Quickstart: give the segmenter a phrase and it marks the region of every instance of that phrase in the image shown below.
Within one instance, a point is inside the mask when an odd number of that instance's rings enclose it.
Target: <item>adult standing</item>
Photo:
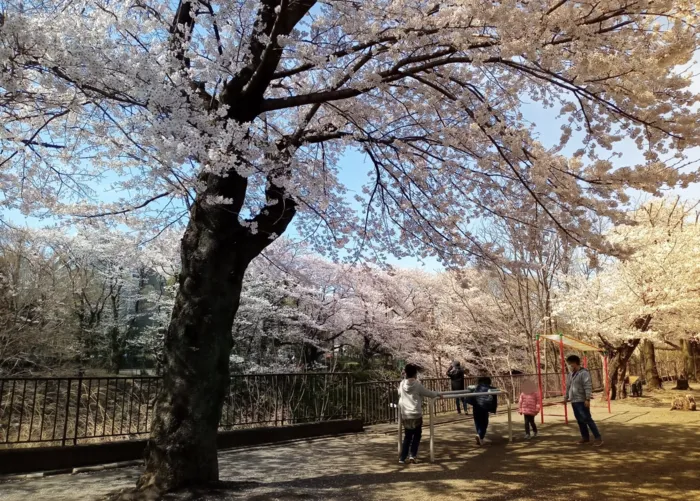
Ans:
[[[460,362],[455,360],[451,363],[451,367],[447,370],[447,375],[451,380],[451,391],[464,391],[465,387],[464,382],[464,371],[461,367]],[[461,415],[460,400],[465,413],[467,413],[467,402],[466,397],[457,397],[456,400],[457,413]]]
[[[575,355],[570,355],[566,360],[570,368],[570,373],[567,378],[566,391],[567,400],[570,401],[579,427],[582,438],[576,443],[583,445],[590,442],[590,437],[589,428],[595,439],[594,446],[598,447],[603,445],[603,439],[591,415],[590,408],[590,404],[592,396],[592,380],[589,371],[581,366],[580,358]]]

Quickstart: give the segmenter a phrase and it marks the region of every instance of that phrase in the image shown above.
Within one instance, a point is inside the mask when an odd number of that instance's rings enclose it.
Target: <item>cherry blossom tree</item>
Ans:
[[[485,226],[483,238],[493,247],[492,251],[478,262],[480,267],[492,275],[499,285],[491,289],[498,300],[494,303],[505,309],[501,314],[512,316],[526,339],[529,353],[531,370],[536,371],[536,354],[535,343],[537,334],[551,334],[556,328],[552,313],[553,294],[559,286],[558,277],[562,275],[566,276],[576,249],[568,237],[557,232],[556,228],[541,222],[543,215],[539,207],[524,196],[521,200],[510,201],[513,213],[518,213],[518,219],[508,219],[492,218]],[[549,357],[549,350],[545,349],[545,357]],[[555,365],[559,356],[554,356]]]
[[[0,265],[5,300],[2,307],[3,337],[3,364],[9,372],[8,363],[34,374],[50,370],[61,371],[63,366],[75,370],[77,364],[86,369],[105,368],[118,372],[128,347],[140,337],[143,324],[147,323],[154,307],[147,282],[154,277],[157,286],[169,267],[160,248],[169,240],[166,236],[150,247],[138,246],[137,240],[124,233],[99,226],[83,228],[75,233],[62,228],[40,229],[24,229],[5,226],[2,233],[0,248]],[[176,250],[175,242],[170,240],[169,248]]]
[[[647,3],[606,0],[592,3],[542,0],[534,2],[383,0],[363,2],[318,2],[314,0],[200,1],[141,0],[114,3],[104,0],[3,2],[0,36],[0,132],[2,205],[38,215],[109,217],[148,235],[182,223],[186,227],[181,247],[182,264],[174,309],[165,339],[163,391],[149,445],[141,489],[166,490],[217,479],[216,431],[228,378],[231,331],[247,266],[292,223],[318,248],[331,253],[352,241],[346,252],[433,255],[458,264],[483,250],[469,223],[484,215],[517,219],[501,202],[525,192],[558,230],[584,246],[604,244],[590,230],[589,210],[617,220],[629,186],[655,192],[662,184],[694,181],[696,173],[678,174],[684,160],[674,153],[698,144],[696,96],[688,90],[691,75],[678,67],[689,62],[697,46],[697,14],[694,4],[669,0]],[[523,98],[559,109],[565,123],[558,148],[544,148],[521,112]],[[359,196],[360,211],[354,210],[339,179],[339,160],[349,148],[360,149],[372,161],[365,192]],[[625,137],[645,150],[644,165],[614,165],[608,154]],[[583,147],[570,159],[560,153],[574,135]],[[101,182],[112,186],[100,204]]]
[[[2,226],[0,234],[0,374],[6,376],[42,373],[49,367],[58,370],[75,355],[73,334],[75,323],[69,304],[70,296],[66,296],[59,277],[60,266],[45,242],[34,238],[31,231]]]
[[[699,319],[700,303],[698,288],[700,281],[700,227],[694,205],[675,200],[660,200],[646,203],[631,216],[632,224],[618,225],[608,233],[607,238],[625,257],[611,261],[592,277],[574,276],[568,279],[569,290],[559,299],[558,312],[569,324],[595,342],[601,342],[613,354],[610,366],[611,386],[617,394],[622,394],[627,362],[638,345],[642,342],[649,383],[658,386],[660,382],[655,362],[654,343],[675,341],[695,335]]]

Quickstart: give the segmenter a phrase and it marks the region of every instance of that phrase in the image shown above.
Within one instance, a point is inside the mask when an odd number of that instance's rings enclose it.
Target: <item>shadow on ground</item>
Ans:
[[[504,437],[507,428],[502,415],[492,427],[493,445],[479,449],[473,442],[473,426],[469,417],[436,428],[436,463],[425,462],[404,467],[397,464],[395,435],[374,433],[299,442],[280,446],[222,452],[220,456],[221,484],[218,488],[166,496],[169,501],[322,501],[467,500],[685,500],[700,499],[700,482],[696,473],[700,458],[700,412],[673,412],[651,406],[640,407],[639,402],[613,405],[614,414],[607,414],[598,402],[593,412],[606,439],[605,448],[577,447],[577,425],[549,424],[541,428],[541,437],[532,441],[519,440],[509,445]],[[129,468],[74,476],[68,475],[2,483],[0,487],[0,501],[96,501],[135,483],[140,469]],[[427,457],[428,435],[426,428],[420,456]],[[521,437],[520,418],[516,417],[517,438]]]
[[[245,453],[229,454],[221,458],[222,472],[238,473],[262,483],[256,488],[223,495],[221,499],[246,499],[251,501],[334,500],[340,501],[412,499],[451,500],[457,492],[461,499],[514,500],[567,498],[572,500],[603,499],[622,500],[631,499],[679,500],[700,499],[700,481],[695,474],[700,455],[695,447],[700,443],[700,427],[696,424],[669,425],[641,422],[651,411],[622,412],[599,420],[606,437],[606,448],[576,447],[575,425],[555,425],[544,428],[542,437],[535,441],[508,444],[500,439],[484,449],[471,444],[471,424],[465,423],[443,427],[436,442],[436,463],[403,467],[397,464],[394,445],[390,439],[378,440],[333,441],[295,445],[283,451],[257,451],[251,455]],[[505,425],[499,424],[495,428],[503,434]]]

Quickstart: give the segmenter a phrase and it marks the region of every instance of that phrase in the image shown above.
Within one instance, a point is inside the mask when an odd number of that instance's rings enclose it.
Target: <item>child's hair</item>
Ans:
[[[529,379],[525,379],[522,384],[521,387],[521,393],[529,394],[530,393],[534,393],[538,391],[538,387],[533,380]]]
[[[566,361],[569,363],[576,363],[574,364],[580,365],[581,362],[579,357],[576,355],[572,355],[574,354],[567,356]]]
[[[417,376],[418,368],[416,365],[412,364],[407,364],[404,369],[407,378],[414,378]]]
[[[477,384],[491,386],[491,378],[486,376],[481,376],[483,377],[479,377],[477,381]]]

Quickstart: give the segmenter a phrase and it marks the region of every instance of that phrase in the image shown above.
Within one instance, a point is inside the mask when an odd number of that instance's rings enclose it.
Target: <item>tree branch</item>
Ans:
[[[150,198],[142,203],[138,205],[123,209],[114,211],[110,211],[97,214],[88,215],[80,214],[74,214],[75,217],[80,217],[88,219],[110,216],[118,215],[122,215],[128,213],[141,209],[147,206],[153,202],[172,194],[168,191],[154,196]]]

